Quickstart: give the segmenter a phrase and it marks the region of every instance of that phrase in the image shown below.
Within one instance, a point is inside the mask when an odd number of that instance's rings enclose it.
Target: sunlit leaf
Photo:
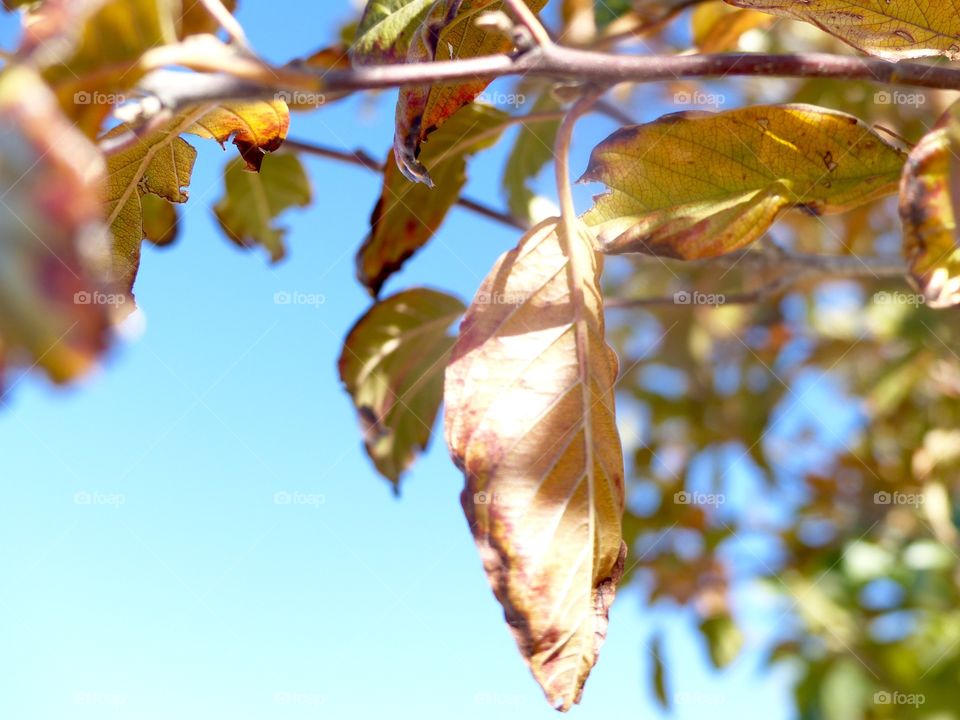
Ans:
[[[895,59],[942,55],[955,59],[960,58],[960,26],[957,7],[951,2],[931,0],[726,0],[729,4],[802,20],[817,26],[863,52],[890,59]]]
[[[480,288],[465,317],[445,382],[446,438],[454,459],[467,480],[461,500],[489,579],[523,655],[553,706],[566,710],[579,700],[584,682],[594,664],[606,632],[607,616],[622,569],[626,549],[620,537],[623,506],[623,459],[615,421],[613,388],[617,375],[618,360],[605,341],[600,279],[601,260],[582,226],[570,238],[554,218],[532,229],[514,250],[501,257]]]
[[[356,36],[350,53],[353,63],[358,66],[381,64],[395,64],[405,62],[408,50],[414,37],[435,0],[373,0],[367,4],[357,29]]]
[[[309,180],[298,158],[294,154],[280,153],[267,158],[259,173],[250,172],[240,159],[230,162],[224,170],[225,195],[214,207],[215,214],[228,237],[241,247],[248,248],[260,245],[268,251],[272,261],[278,261],[285,256],[284,240],[285,230],[275,224],[276,218],[286,209],[297,206],[302,207],[310,204],[312,196]]]
[[[277,150],[286,138],[290,122],[289,110],[283,99],[276,99],[272,101],[224,103],[207,113],[185,132],[213,140],[222,144],[231,138],[250,170],[258,172],[265,154]]]
[[[595,206],[583,217],[588,225],[595,226],[608,253],[638,252],[687,259],[712,257],[744,247],[761,237],[783,210],[798,207],[816,215],[841,212],[896,191],[905,156],[858,119],[836,111],[801,105],[747,107],[722,113],[687,112],[669,115],[651,123],[619,130],[595,148],[584,180],[604,182],[612,191],[597,197]]]
[[[413,40],[407,54],[407,62],[445,61],[505,53],[511,49],[511,41],[500,33],[479,27],[475,23],[480,13],[498,10],[503,6],[501,0],[438,0],[432,7]],[[430,183],[429,174],[419,160],[421,146],[429,135],[443,125],[457,110],[473,101],[489,84],[488,79],[461,83],[439,83],[401,88],[397,105],[396,128],[394,147],[397,162],[406,177],[413,181]],[[547,0],[524,0],[532,10],[539,11]]]
[[[340,377],[355,404],[362,425],[366,450],[381,474],[396,485],[402,474],[428,444],[443,395],[443,375],[454,339],[447,331],[465,309],[458,299],[433,290],[420,288],[405,291],[377,303],[360,319],[347,336],[339,362]]]
[[[707,53],[722,52],[736,50],[741,36],[748,31],[769,26],[775,19],[769,15],[748,9],[736,8],[718,2],[705,2],[695,7],[691,16],[694,45],[702,52]]]
[[[111,293],[100,274],[107,255],[106,230],[102,224],[98,188],[103,176],[103,162],[95,148],[61,113],[54,97],[35,74],[22,68],[5,69],[0,82],[0,225],[0,349],[4,362],[42,368],[56,382],[65,382],[90,369],[107,345],[110,310],[124,299]]]
[[[960,211],[960,105],[955,105],[944,116],[933,131],[923,137],[910,154],[903,174],[900,211],[904,229],[904,253],[909,263],[912,275],[932,307],[948,307],[960,303],[960,229],[956,223]]]
[[[175,205],[164,198],[151,194],[143,194],[140,199],[142,211],[143,234],[144,239],[159,247],[164,247],[175,242],[179,233],[179,216]]]
[[[356,260],[358,278],[375,296],[389,276],[396,271],[433,236],[458,198],[466,180],[466,160],[468,156],[492,144],[498,139],[508,115],[488,106],[474,104],[465,108],[431,138],[431,142],[424,148],[423,159],[435,180],[435,187],[430,187],[407,180],[393,162],[386,162],[381,195],[371,217],[371,232],[358,252]]]

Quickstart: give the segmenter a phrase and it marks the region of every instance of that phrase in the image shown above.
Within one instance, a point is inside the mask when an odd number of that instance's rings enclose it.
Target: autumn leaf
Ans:
[[[405,291],[378,302],[359,320],[347,336],[339,362],[340,378],[352,398],[362,425],[366,450],[381,474],[397,486],[403,473],[427,446],[443,395],[443,375],[454,339],[447,331],[466,309],[458,299],[433,290],[420,288]]]
[[[144,239],[159,247],[165,247],[175,242],[178,236],[180,227],[180,219],[175,204],[159,196],[151,194],[143,194],[140,199],[142,211],[142,226]]]
[[[263,246],[269,253],[272,261],[276,262],[285,256],[283,240],[286,230],[275,225],[275,219],[286,209],[297,206],[304,207],[310,204],[312,197],[309,181],[299,160],[294,154],[280,153],[271,156],[258,173],[248,171],[241,160],[233,160],[224,170],[225,196],[215,205],[214,212],[226,234],[234,243],[243,248],[248,248],[258,245]]]
[[[178,37],[182,38],[190,35],[210,33],[215,33],[219,28],[219,23],[206,8],[203,3],[195,0],[183,0],[183,6],[178,25]],[[236,10],[237,0],[221,0],[226,10],[232,13]]]
[[[458,198],[466,180],[466,161],[468,156],[493,144],[498,139],[508,117],[505,113],[485,105],[473,104],[460,112],[434,136],[424,152],[423,158],[436,180],[435,188],[412,182],[404,177],[394,163],[388,161],[385,166],[382,192],[371,216],[371,231],[358,252],[356,260],[358,279],[376,296],[384,282],[433,236]]]
[[[742,35],[751,30],[768,27],[774,20],[772,16],[755,11],[733,7],[720,3],[709,2],[698,5],[694,8],[691,18],[694,45],[702,52],[709,53],[732,51],[738,49],[739,41]]]
[[[942,308],[960,304],[960,230],[956,224],[960,205],[960,104],[954,104],[938,123],[935,129],[924,137],[910,153],[902,179],[900,212],[904,228],[904,254],[909,264],[912,275],[931,307]]]
[[[627,551],[620,538],[623,508],[623,458],[615,421],[613,389],[618,370],[617,358],[605,341],[600,282],[601,261],[581,225],[570,238],[554,218],[533,228],[514,250],[502,256],[482,284],[463,321],[445,381],[446,437],[452,456],[467,480],[461,500],[489,579],[523,655],[553,706],[566,711],[578,700],[606,633],[607,616]]]
[[[686,259],[708,258],[733,251],[758,240],[786,208],[800,208],[817,215],[842,212],[896,191],[905,156],[857,118],[835,111],[803,105],[749,107],[721,113],[686,112],[666,116],[648,124],[620,129],[595,148],[583,180],[604,182],[612,191],[596,198],[595,205],[583,219],[597,230],[606,252],[613,253],[637,252]]]
[[[554,144],[560,121],[553,121],[522,124],[506,163],[502,180],[502,186],[507,197],[508,208],[514,217],[531,219],[531,203],[536,196],[529,186],[529,181],[536,177],[542,169],[554,159]],[[533,113],[547,112],[560,109],[560,103],[549,90],[538,98],[531,109]]]
[[[501,10],[501,0],[437,0],[423,20],[411,44],[406,57],[407,62],[445,61],[506,53],[511,49],[511,42],[501,34],[477,26],[475,22],[481,13]],[[422,145],[430,134],[441,127],[454,113],[477,98],[489,83],[489,79],[467,82],[409,86],[400,89],[397,107],[394,149],[397,163],[406,177],[412,181],[430,184],[429,174],[419,159]],[[533,11],[539,11],[547,0],[524,0]]]
[[[729,4],[805,21],[818,27],[863,52],[892,60],[940,55],[955,59],[960,58],[960,27],[957,8],[952,2],[924,0],[781,0],[724,0]]]
[[[277,150],[286,138],[290,122],[289,110],[284,100],[279,98],[272,101],[223,103],[204,115],[184,132],[201,137],[215,140],[222,145],[231,137],[241,156],[250,170],[258,173],[265,154]]]
[[[408,50],[415,35],[435,0],[375,0],[368,3],[360,20],[350,55],[354,65],[359,66],[383,64],[396,64],[405,62]]]
[[[62,115],[55,98],[34,72],[14,66],[5,70],[0,78],[0,225],[0,350],[6,362],[42,368],[55,382],[65,382],[89,370],[107,346],[110,308],[124,299],[114,294],[100,271],[107,261],[106,230],[102,223],[98,188],[103,176],[103,163],[95,147]]]

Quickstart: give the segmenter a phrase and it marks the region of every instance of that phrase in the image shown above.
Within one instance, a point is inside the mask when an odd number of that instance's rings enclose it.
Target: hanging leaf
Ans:
[[[447,331],[465,309],[458,299],[436,291],[420,288],[402,292],[375,304],[356,324],[347,336],[339,362],[340,377],[352,398],[362,425],[366,450],[381,474],[397,486],[403,473],[428,444],[443,395],[443,373],[455,339]]]
[[[298,158],[294,154],[282,153],[271,156],[258,173],[247,171],[243,160],[235,160],[227,165],[224,172],[225,195],[214,207],[215,214],[227,236],[243,249],[259,245],[266,249],[275,263],[286,255],[283,240],[285,229],[275,226],[275,219],[285,210],[295,206],[304,207],[310,204],[312,195],[308,178]]]
[[[375,0],[367,3],[356,32],[356,38],[349,54],[355,66],[389,64],[405,63],[408,50],[415,35],[435,0]]]
[[[258,173],[265,154],[277,150],[286,138],[290,122],[289,108],[281,98],[272,101],[224,103],[207,113],[185,132],[201,137],[215,140],[222,145],[231,137],[248,169]]]
[[[654,690],[654,694],[660,706],[665,710],[669,711],[671,707],[670,698],[667,691],[666,666],[664,662],[663,641],[663,636],[659,633],[653,637],[650,647],[650,658],[652,666],[652,685]]]
[[[955,59],[960,58],[960,28],[957,7],[951,3],[925,0],[724,0],[732,5],[805,21],[818,27],[863,52],[892,60],[940,55]]]
[[[708,258],[733,251],[758,240],[786,208],[801,208],[816,215],[842,212],[896,191],[905,156],[857,118],[835,111],[803,105],[749,107],[722,113],[685,112],[666,116],[648,124],[620,129],[595,148],[583,180],[604,182],[612,191],[596,198],[595,206],[583,217],[587,224],[596,228],[607,253],[637,252],[686,259]]]
[[[960,230],[956,224],[960,210],[960,104],[955,104],[938,123],[935,129],[924,137],[910,153],[902,179],[900,212],[904,228],[904,253],[913,276],[931,307],[942,308],[960,304]]]
[[[615,421],[613,388],[617,377],[617,358],[604,339],[604,321],[600,287],[601,260],[582,226],[570,238],[554,218],[532,229],[516,249],[502,256],[481,286],[464,319],[445,380],[446,436],[452,456],[467,480],[461,500],[491,584],[522,653],[553,706],[566,711],[578,700],[605,636],[608,612],[622,569],[626,549],[621,540],[621,517],[623,510],[623,458]]]
[[[557,121],[530,123],[521,125],[505,167],[502,182],[511,214],[519,218],[531,219],[531,204],[535,196],[528,183],[546,166],[554,159],[554,142],[561,123]],[[533,105],[532,112],[536,113],[557,110],[562,107],[551,91],[545,91]]]
[[[110,312],[124,297],[114,294],[99,273],[106,262],[106,230],[100,219],[101,207],[97,189],[103,178],[103,162],[95,147],[63,116],[54,97],[36,74],[21,67],[6,68],[0,78],[0,197],[0,303],[0,354],[5,362],[42,368],[55,382],[65,382],[89,370],[107,346]]]
[[[719,670],[727,667],[738,657],[743,647],[744,637],[735,620],[729,615],[724,614],[704,619],[699,626],[700,631],[706,641],[709,657],[714,668]]]
[[[392,161],[385,164],[383,190],[371,217],[371,231],[358,252],[356,260],[358,279],[376,296],[385,281],[411,256],[431,239],[458,198],[466,180],[466,161],[468,156],[495,143],[508,117],[505,113],[488,106],[473,104],[461,111],[434,136],[424,152],[424,159],[437,182],[433,188],[407,180]]]
[[[406,58],[407,62],[445,61],[506,53],[511,49],[511,41],[500,34],[477,26],[475,22],[480,14],[500,10],[503,4],[498,0],[437,0],[422,23],[411,44]],[[438,129],[458,110],[473,101],[489,84],[488,79],[461,83],[442,83],[402,87],[398,99],[394,148],[397,163],[405,176],[412,181],[430,184],[430,177],[419,159],[422,144],[431,133]],[[524,0],[531,10],[538,11],[545,5],[546,0]]]
[[[143,233],[144,239],[159,247],[165,247],[175,242],[178,236],[180,219],[175,205],[167,200],[156,195],[150,194],[145,194],[140,197],[142,211]]]

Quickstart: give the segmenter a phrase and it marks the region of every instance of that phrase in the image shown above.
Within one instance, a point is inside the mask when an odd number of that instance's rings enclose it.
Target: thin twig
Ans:
[[[285,141],[284,147],[312,155],[355,165],[379,173],[384,172],[384,165],[374,158],[364,150],[346,151],[294,139],[289,139]],[[511,228],[523,231],[529,229],[526,224],[506,212],[491,207],[479,201],[466,197],[459,197],[456,204],[470,211]]]
[[[524,0],[504,0],[504,6],[526,30],[530,33],[532,40],[538,45],[543,46],[552,45],[552,40],[547,30],[539,20],[534,12],[529,9]]]

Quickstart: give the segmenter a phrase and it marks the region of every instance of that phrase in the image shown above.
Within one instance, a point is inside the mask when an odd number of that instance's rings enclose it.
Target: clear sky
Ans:
[[[146,324],[108,358],[103,372],[69,391],[54,391],[38,377],[19,378],[0,416],[0,715],[11,720],[169,720],[344,718],[555,718],[522,662],[485,578],[457,500],[462,480],[439,439],[408,477],[398,500],[363,454],[352,406],[337,382],[335,365],[343,335],[369,302],[353,278],[353,257],[378,192],[377,178],[360,169],[306,159],[317,201],[311,209],[287,214],[289,259],[270,267],[258,252],[241,253],[220,235],[209,207],[221,194],[220,168],[234,153],[197,139],[200,152],[180,242],[169,251],[146,250],[137,290]],[[681,693],[676,718],[790,718],[788,674],[765,675],[759,653],[750,650],[722,677],[708,672],[702,647],[677,613],[645,610],[636,589],[625,588],[613,608],[609,637],[575,717],[662,717],[649,693],[648,637],[656,629],[667,630],[673,693]],[[517,242],[516,234],[456,209],[433,244],[387,287],[387,292],[425,282],[470,298],[494,258]],[[349,16],[348,2],[243,1],[239,15],[256,47],[277,62],[307,53],[331,40],[337,22]],[[390,142],[393,92],[375,99],[357,99],[294,119],[291,136],[384,154]],[[470,194],[494,200],[505,142],[471,169]],[[323,294],[326,303],[316,308],[274,305],[279,290]],[[588,121],[575,167],[582,167],[587,145],[612,127]],[[751,619],[771,611],[761,599],[737,610]],[[301,504],[277,504],[283,493],[300,493]],[[13,36],[12,20],[2,19],[4,48]]]

